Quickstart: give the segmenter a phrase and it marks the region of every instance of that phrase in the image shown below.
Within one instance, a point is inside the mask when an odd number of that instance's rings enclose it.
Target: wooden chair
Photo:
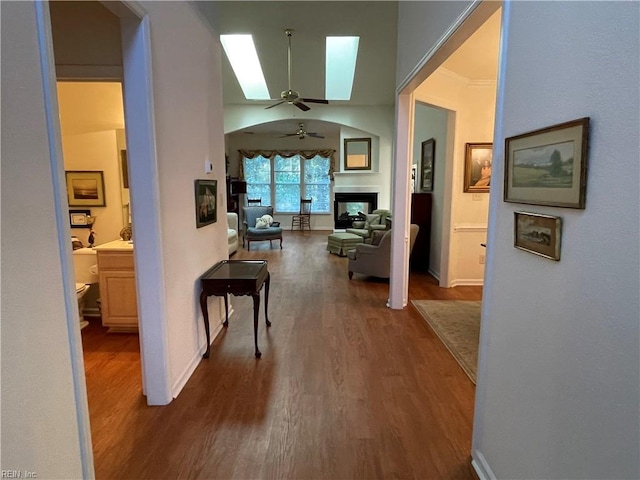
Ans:
[[[248,206],[261,206],[261,198],[253,199],[248,198],[247,201]]]
[[[291,230],[293,230],[294,226],[298,226],[300,230],[304,231],[305,225],[311,231],[310,223],[311,209],[312,202],[312,198],[306,199],[300,198],[300,213],[292,216],[292,221]]]

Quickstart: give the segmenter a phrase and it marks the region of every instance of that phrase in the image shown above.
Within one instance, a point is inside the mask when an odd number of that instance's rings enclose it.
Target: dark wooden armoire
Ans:
[[[411,205],[411,223],[419,225],[419,230],[410,259],[410,266],[412,271],[427,272],[429,267],[430,242],[431,228],[432,200],[432,193],[413,193]]]

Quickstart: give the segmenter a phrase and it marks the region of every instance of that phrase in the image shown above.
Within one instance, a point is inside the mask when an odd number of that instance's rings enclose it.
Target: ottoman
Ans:
[[[328,242],[326,250],[340,256],[346,256],[347,250],[353,249],[358,244],[363,242],[363,238],[361,236],[349,233],[334,233],[328,236]]]

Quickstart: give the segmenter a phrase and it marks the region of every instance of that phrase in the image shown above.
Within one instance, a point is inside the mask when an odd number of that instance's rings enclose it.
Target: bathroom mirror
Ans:
[[[371,138],[350,138],[344,140],[344,170],[371,170]]]

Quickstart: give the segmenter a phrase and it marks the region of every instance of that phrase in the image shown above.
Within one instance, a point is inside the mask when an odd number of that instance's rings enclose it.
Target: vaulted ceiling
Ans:
[[[281,91],[287,89],[287,38],[283,30],[290,28],[294,30],[292,38],[292,89],[299,91],[302,97],[325,98],[325,37],[332,35],[355,35],[360,37],[359,49],[351,101],[331,101],[330,105],[344,106],[357,105],[394,105],[395,98],[398,2],[374,1],[235,1],[193,2],[197,9],[207,17],[219,34],[252,34],[272,100],[279,99]],[[444,63],[443,67],[469,80],[487,80],[490,72],[495,72],[499,39],[499,14],[483,26]],[[223,105],[255,105],[263,108],[276,102],[246,100],[227,59],[223,54]],[[288,133],[296,130],[299,121],[293,118],[287,122],[273,122],[252,128],[255,133]],[[325,122],[308,120],[304,125],[310,131],[328,131],[338,127]],[[289,108],[294,113],[299,112],[294,106],[284,104],[274,108]],[[328,108],[323,105],[309,104],[312,109]]]

